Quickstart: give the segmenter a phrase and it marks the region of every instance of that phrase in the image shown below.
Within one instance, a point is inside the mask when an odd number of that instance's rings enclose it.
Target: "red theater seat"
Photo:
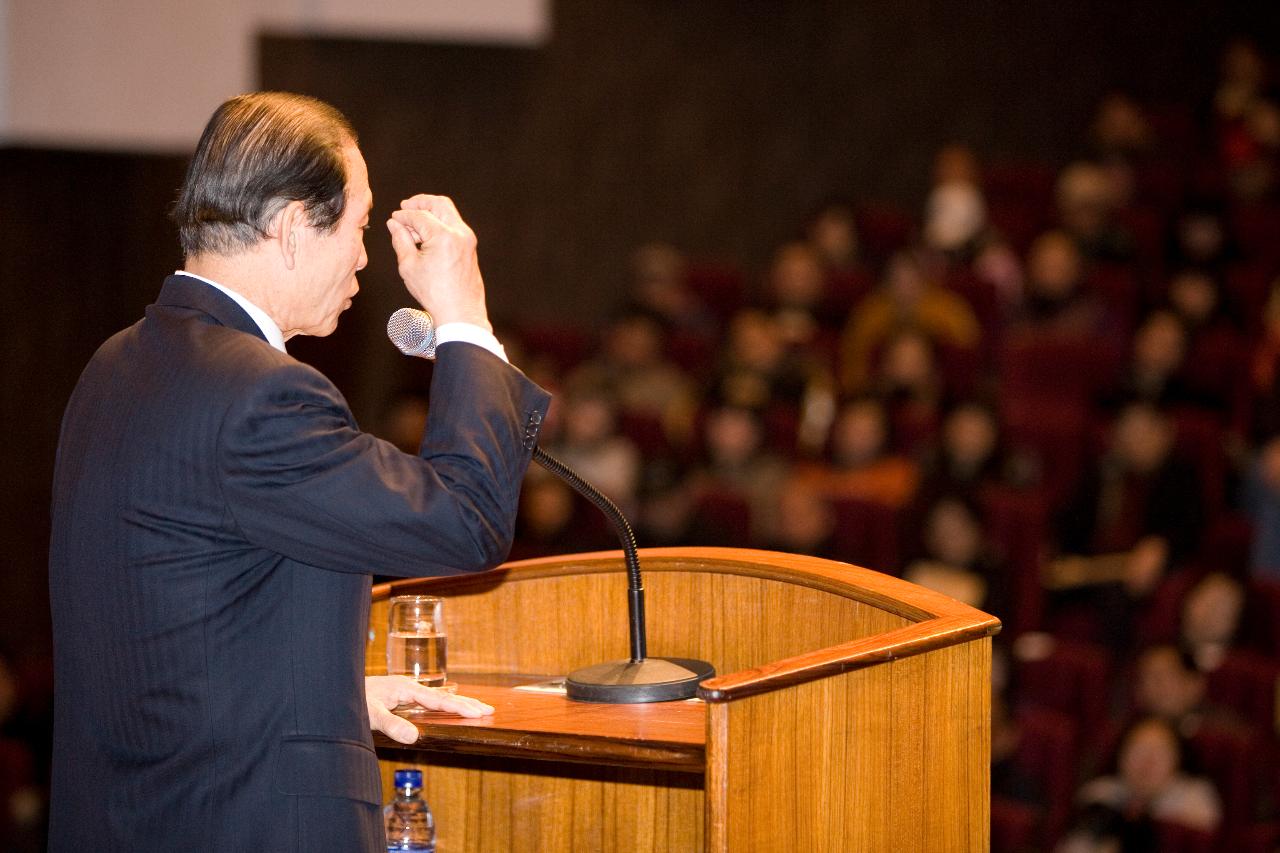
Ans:
[[[1028,452],[1038,461],[1041,471],[1040,486],[1051,510],[1062,505],[1072,494],[1087,463],[1087,451],[1091,437],[1087,409],[1080,400],[1063,399],[1044,395],[1007,396],[1001,407],[1001,420],[1010,449]]]
[[[1041,575],[1041,557],[1046,534],[1047,503],[1040,492],[1000,486],[990,486],[982,490],[980,497],[989,536],[1008,570],[1009,581],[1013,586],[1011,597],[1012,611],[1002,632],[1006,638],[1013,638],[1024,632],[1040,628],[1044,607],[1044,593]]]
[[[1267,748],[1259,737],[1249,728],[1206,723],[1188,740],[1188,749],[1203,774],[1212,780],[1222,802],[1224,827],[1244,826],[1256,817],[1255,811],[1259,800],[1259,786],[1269,775],[1265,772],[1270,764]]]
[[[991,831],[991,853],[1025,853],[1030,850],[1039,849],[1041,835],[1041,811],[1034,806],[1000,797],[992,797],[990,807]]]
[[[916,221],[909,213],[895,205],[884,203],[870,203],[861,207],[856,214],[858,232],[865,253],[873,263],[883,263],[892,253],[909,245],[917,229]]]
[[[1056,640],[1052,651],[1045,657],[1033,660],[1015,659],[1013,681],[1017,694],[1018,706],[1048,709],[1062,713],[1079,722],[1081,731],[1088,733],[1102,733],[1108,705],[1108,680],[1111,667],[1110,653],[1103,647],[1088,643]]]
[[[1065,830],[1070,815],[1079,772],[1079,749],[1077,725],[1074,719],[1063,713],[1041,708],[1025,707],[1016,714],[1022,735],[1017,754],[1017,761],[1024,772],[1043,782],[1047,808],[1044,825],[1045,837],[1055,839]]]
[[[901,513],[892,507],[869,501],[850,498],[838,498],[830,502],[836,518],[835,551],[838,559],[886,573],[896,574],[900,571],[898,531]]]
[[[1208,833],[1186,827],[1178,824],[1159,822],[1156,826],[1157,843],[1160,853],[1214,853],[1217,849],[1217,835]]]
[[[1208,674],[1207,693],[1212,701],[1235,710],[1261,731],[1276,731],[1276,690],[1280,667],[1275,660],[1255,652],[1237,649],[1229,652],[1219,667]]]
[[[741,494],[725,489],[713,488],[704,492],[695,503],[692,522],[694,544],[705,545],[741,547],[751,542],[751,511],[748,502]]]

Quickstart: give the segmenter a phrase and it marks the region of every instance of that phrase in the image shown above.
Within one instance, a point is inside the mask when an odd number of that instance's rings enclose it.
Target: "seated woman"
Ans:
[[[1093,805],[1117,815],[1121,822],[1120,835],[1124,839],[1154,838],[1152,824],[1156,822],[1168,823],[1207,833],[1215,832],[1221,821],[1221,807],[1218,793],[1208,780],[1188,773],[1184,766],[1184,748],[1180,738],[1168,720],[1153,716],[1140,719],[1129,728],[1121,739],[1114,773],[1094,779],[1082,787],[1077,798],[1084,810]],[[1126,843],[1122,849],[1144,849],[1138,845]]]
[[[1002,438],[1000,424],[994,407],[980,400],[961,400],[952,405],[944,415],[936,444],[925,452],[920,490],[921,499],[930,502],[945,494],[952,493],[975,495],[985,486],[1025,487],[1033,484],[1038,476],[1035,460],[1022,453],[1007,449]]]
[[[1003,569],[993,555],[981,513],[977,505],[959,494],[940,497],[928,508],[924,517],[921,556],[908,565],[903,575],[905,579],[948,595],[972,606],[986,610],[1004,619],[1008,617],[1006,595],[1008,587]]]
[[[903,507],[911,500],[917,484],[917,470],[914,462],[889,450],[890,427],[885,407],[877,398],[868,396],[851,399],[842,406],[836,416],[831,432],[828,462],[799,465],[799,473],[820,493],[830,500],[849,498],[868,501],[895,508]]]

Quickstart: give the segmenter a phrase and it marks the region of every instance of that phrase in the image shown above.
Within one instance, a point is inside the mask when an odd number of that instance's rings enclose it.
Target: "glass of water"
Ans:
[[[426,686],[445,687],[447,679],[447,632],[444,617],[444,601],[440,597],[420,595],[404,595],[390,598],[389,623],[387,643],[387,673],[407,676]]]

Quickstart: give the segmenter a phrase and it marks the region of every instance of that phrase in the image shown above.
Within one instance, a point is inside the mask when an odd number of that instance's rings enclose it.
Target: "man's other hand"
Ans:
[[[473,718],[493,714],[494,708],[475,699],[424,686],[405,676],[391,675],[387,676],[367,676],[365,680],[367,703],[371,729],[385,734],[395,741],[411,745],[417,740],[418,730],[413,723],[392,713],[391,709],[403,705],[415,703],[428,710],[445,712]]]
[[[492,331],[487,314],[483,282],[478,265],[475,234],[460,216],[452,200],[445,196],[419,194],[403,201],[387,222],[398,263],[398,271],[411,295],[432,315],[437,326],[453,322],[465,322]]]

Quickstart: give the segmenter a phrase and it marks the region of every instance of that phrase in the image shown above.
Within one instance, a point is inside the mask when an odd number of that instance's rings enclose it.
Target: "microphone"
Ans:
[[[636,542],[632,528],[616,504],[561,461],[535,444],[531,458],[598,508],[611,522],[621,543],[628,575],[628,602],[630,658],[588,666],[570,673],[566,679],[566,692],[570,699],[599,703],[630,704],[687,699],[694,696],[700,682],[714,675],[714,667],[706,661],[681,658],[653,658],[647,656],[644,593]],[[427,358],[435,358],[435,332],[433,320],[427,312],[411,308],[401,308],[390,316],[387,329],[388,337],[403,354]]]
[[[390,316],[387,325],[387,334],[392,343],[404,354],[434,360],[436,352],[436,338],[434,321],[430,313],[418,309],[405,307],[397,310]]]
[[[648,657],[647,652],[644,593],[635,536],[626,518],[614,502],[581,477],[562,461],[535,445],[532,458],[593,504],[610,520],[621,543],[628,575],[628,603],[630,658],[591,665],[574,671],[567,676],[565,683],[568,698],[580,701],[616,704],[633,704],[688,699],[696,695],[699,683],[715,675],[713,664],[701,660],[682,658]]]

